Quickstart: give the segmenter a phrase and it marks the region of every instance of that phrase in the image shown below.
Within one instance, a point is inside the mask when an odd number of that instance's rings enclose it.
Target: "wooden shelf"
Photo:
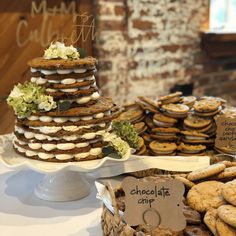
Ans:
[[[206,52],[209,57],[213,58],[232,57],[236,57],[236,34],[229,34],[207,33],[202,33],[201,36],[201,48]]]

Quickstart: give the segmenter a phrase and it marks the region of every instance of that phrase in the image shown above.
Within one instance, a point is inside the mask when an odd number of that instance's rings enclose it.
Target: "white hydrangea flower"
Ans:
[[[13,89],[9,95],[9,97],[14,98],[18,98],[22,96],[24,94],[22,92],[16,84]]]
[[[103,140],[107,142],[110,142],[111,144],[116,150],[120,155],[120,156],[124,156],[126,154],[130,147],[129,146],[127,142],[123,140],[114,133],[110,133],[108,132],[103,135]]]
[[[64,43],[56,42],[51,44],[49,48],[45,50],[44,54],[44,58],[47,59],[55,59],[59,58],[64,59],[77,59],[81,56],[80,55],[76,48],[71,45],[72,46],[65,46]]]
[[[40,95],[39,100],[38,108],[41,110],[49,111],[55,108],[56,108],[56,102],[53,101],[53,97],[49,96],[41,96]]]
[[[14,109],[16,115],[20,118],[29,117],[32,113],[37,111],[37,109],[48,111],[52,109],[56,108],[56,102],[53,101],[53,97],[45,94],[43,88],[34,83],[30,82],[22,84],[20,84],[16,85],[11,92],[7,99],[7,103]]]

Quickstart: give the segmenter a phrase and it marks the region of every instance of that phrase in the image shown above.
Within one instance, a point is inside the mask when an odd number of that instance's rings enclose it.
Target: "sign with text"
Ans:
[[[86,42],[88,40],[95,40],[95,21],[92,15],[85,12],[77,12],[76,1],[71,1],[67,2],[62,1],[57,4],[50,6],[48,1],[44,0],[39,2],[33,1],[31,2],[31,6],[30,13],[28,17],[21,17],[17,25],[16,30],[16,42],[19,47],[24,47],[31,42],[38,43],[44,48],[50,45],[50,41],[62,41],[68,44],[74,45],[80,41]]]
[[[219,116],[216,120],[216,123],[217,127],[215,145],[218,147],[227,147],[234,150],[235,149],[236,151],[236,118],[234,117],[229,117],[225,115],[221,115],[223,116]]]
[[[123,180],[122,187],[125,192],[125,209],[124,216],[127,223],[132,226],[143,224],[155,228],[160,225],[168,228],[174,231],[180,231],[186,227],[186,220],[183,214],[183,195],[185,189],[183,183],[177,180],[168,180],[165,182],[156,182],[150,181],[146,182],[137,179],[133,177],[128,177]]]

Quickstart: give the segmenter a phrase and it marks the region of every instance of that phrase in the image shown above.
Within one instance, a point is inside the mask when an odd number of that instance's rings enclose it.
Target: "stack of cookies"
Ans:
[[[157,146],[161,146],[164,144],[165,147],[172,147],[172,155],[176,155],[178,150],[179,138],[181,124],[182,120],[187,116],[190,109],[189,105],[184,104],[182,94],[181,92],[177,92],[161,97],[158,101],[160,102],[159,109],[159,114],[155,114],[153,117],[153,122],[156,127],[151,130],[152,134],[150,135],[154,140],[150,145],[151,150]],[[192,105],[192,101],[189,100],[189,104],[186,98],[185,102],[190,105]],[[162,152],[161,155],[169,155],[168,153]]]
[[[183,122],[183,131],[181,131],[182,137],[182,142],[179,147],[181,156],[183,153],[183,147],[195,151],[189,153],[196,155],[204,155],[207,149],[212,149],[216,132],[216,127],[215,122],[213,118],[222,110],[222,103],[216,98],[215,100],[212,96],[211,98],[206,97],[198,101],[193,104],[193,108],[187,117]]]
[[[182,92],[176,92],[156,99],[152,99],[145,97],[138,97],[137,101],[131,104],[125,106],[124,113],[120,115],[119,119],[128,120],[134,125],[137,131],[144,141],[146,147],[146,151],[140,153],[147,155],[181,155],[185,156],[192,155],[205,155],[209,150],[213,150],[216,132],[216,125],[214,117],[220,113],[225,105],[226,101],[222,99],[213,97],[203,97],[198,100],[193,96],[182,96]],[[214,147],[219,152],[232,154],[234,152],[226,147],[220,150],[218,147]]]
[[[96,69],[96,59],[91,57],[68,59],[55,58],[50,59],[42,57],[33,59],[29,63],[31,74],[31,81],[44,89],[46,95],[50,95],[56,105],[51,109],[34,111],[31,115],[23,117],[18,116],[16,120],[14,146],[16,152],[23,156],[34,159],[55,162],[82,161],[103,158],[102,148],[107,145],[102,136],[111,130],[111,120],[115,117],[111,112],[114,106],[112,100],[108,98],[101,97],[98,89],[96,85],[95,75]],[[43,100],[38,106],[44,106]],[[72,51],[70,46],[68,52]],[[8,99],[11,99],[11,93]]]

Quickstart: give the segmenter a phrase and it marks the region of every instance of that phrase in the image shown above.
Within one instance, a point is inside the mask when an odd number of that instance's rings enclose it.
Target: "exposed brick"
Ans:
[[[120,21],[114,21],[106,20],[102,20],[104,21],[100,21],[98,24],[98,27],[103,30],[106,31],[123,31],[125,30],[125,26],[124,22]]]
[[[138,20],[134,20],[132,21],[133,27],[134,28],[136,28],[142,30],[150,30],[152,28],[153,24],[153,22],[149,21],[145,21],[137,19]]]
[[[196,0],[193,2],[190,0],[182,1],[162,0],[158,1],[144,0],[111,1],[105,0],[95,0],[95,3],[110,10],[104,10],[103,15],[96,15],[97,29],[97,37],[95,47],[96,55],[101,62],[98,74],[100,82],[101,88],[106,95],[111,95],[117,102],[123,102],[130,99],[134,99],[138,95],[161,95],[168,92],[170,88],[177,84],[183,84],[189,82],[192,77],[199,78],[204,73],[203,68],[203,60],[196,55],[201,54],[200,43],[199,30],[208,13],[208,0]],[[199,89],[194,92],[202,93],[204,84],[202,79],[198,79],[202,84],[196,83]],[[181,7],[184,2],[185,8]],[[192,81],[198,81],[196,78]]]
[[[115,6],[114,11],[116,15],[124,15],[125,13],[125,7],[123,6]]]

